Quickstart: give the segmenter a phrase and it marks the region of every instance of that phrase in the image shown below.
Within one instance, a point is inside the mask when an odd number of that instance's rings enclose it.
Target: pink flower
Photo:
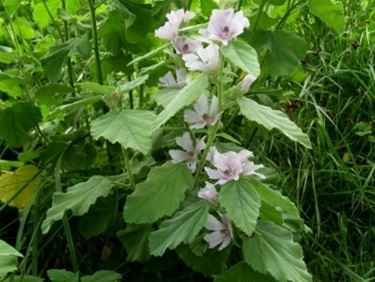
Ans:
[[[218,46],[214,44],[210,44],[205,48],[199,48],[195,53],[191,54],[186,54],[182,56],[182,58],[185,62],[187,68],[192,71],[202,71],[207,73],[217,69],[217,68],[219,64],[219,48]]]
[[[220,251],[227,247],[230,243],[233,238],[233,231],[232,226],[229,219],[227,215],[220,215],[222,221],[220,221],[210,214],[209,213],[205,226],[206,230],[214,231],[204,236],[204,240],[209,243],[209,248],[213,248],[220,245],[218,249]]]
[[[188,54],[196,52],[199,48],[202,48],[201,42],[197,40],[187,38],[179,36],[173,40],[173,41],[175,49],[178,54]]]
[[[155,36],[165,40],[173,40],[178,34],[178,30],[180,28],[176,25],[172,23],[168,22],[167,21],[164,25],[155,30]]]
[[[208,182],[206,182],[206,186],[203,188],[198,192],[198,197],[207,201],[212,204],[217,204],[218,202],[218,194],[216,189],[214,185]]]
[[[208,26],[209,37],[214,40],[217,40],[221,42],[225,45],[227,45],[229,41],[241,34],[245,28],[250,26],[249,20],[243,15],[242,11],[236,12],[232,9],[222,10],[214,9],[209,21]]]
[[[231,151],[222,154],[217,151],[213,151],[213,158],[212,162],[216,169],[217,170],[205,167],[206,172],[210,179],[217,180],[216,184],[223,185],[231,181],[238,181],[241,175],[256,175],[261,178],[265,178],[265,176],[255,171],[263,167],[263,165],[256,165],[252,162],[248,160],[249,157],[253,157],[253,153],[247,150],[243,150],[237,153]]]
[[[176,143],[185,151],[179,150],[169,150],[169,153],[172,158],[172,162],[175,163],[186,161],[189,169],[194,173],[196,171],[197,161],[198,154],[204,149],[206,145],[203,138],[199,140],[195,147],[194,148],[193,142],[188,131],[181,136],[176,138]]]
[[[218,100],[216,96],[213,96],[210,105],[206,94],[202,94],[198,100],[194,105],[194,110],[189,109],[184,111],[184,120],[191,125],[191,129],[192,128],[200,129],[206,126],[212,126],[217,122],[220,115],[218,111]]]
[[[250,88],[250,87],[256,79],[253,75],[247,74],[242,80],[239,84],[240,89],[242,93],[247,93]]]
[[[174,77],[170,71],[165,74],[167,75],[165,75],[159,79],[159,81],[163,87],[174,88],[182,88],[187,85],[188,82],[186,70],[183,68],[176,70],[176,78]]]
[[[159,38],[167,40],[171,40],[171,41],[178,36],[179,29],[183,24],[187,22],[195,16],[195,13],[187,11],[181,9],[176,11],[172,11],[166,15],[166,16],[168,20],[163,26],[158,28],[155,32],[155,36],[159,37]]]
[[[194,12],[186,11],[183,9],[178,9],[180,10],[172,11],[166,15],[167,18],[169,22],[178,26],[179,27],[190,20],[195,17],[195,13]]]

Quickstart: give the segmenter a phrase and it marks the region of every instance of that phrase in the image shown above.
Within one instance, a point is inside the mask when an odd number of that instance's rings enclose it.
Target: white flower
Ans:
[[[222,221],[220,221],[210,214],[209,214],[204,228],[214,232],[212,232],[204,236],[204,240],[209,243],[209,248],[213,248],[220,245],[218,249],[220,251],[229,245],[233,237],[233,231],[232,226],[229,219],[227,215],[220,215]]]
[[[218,46],[214,44],[210,44],[205,48],[200,48],[195,52],[197,53],[183,55],[182,58],[185,62],[187,68],[192,71],[197,71],[210,72],[218,68],[219,62],[219,48]]]
[[[200,198],[208,201],[209,203],[214,204],[218,203],[218,194],[216,189],[214,185],[208,182],[206,182],[206,186],[199,191],[197,195]]]
[[[166,15],[167,18],[169,22],[178,26],[179,27],[190,20],[195,17],[195,13],[194,12],[186,11],[183,9],[178,9],[180,10],[172,11]]]
[[[183,68],[176,70],[176,78],[172,75],[171,71],[167,72],[166,75],[165,75],[159,79],[159,81],[163,87],[174,88],[182,88],[188,84],[187,73],[185,69]]]
[[[252,162],[248,160],[249,157],[253,157],[253,153],[247,150],[243,150],[237,153],[231,151],[222,154],[217,151],[213,151],[213,158],[212,162],[216,169],[217,170],[205,167],[206,172],[210,179],[217,180],[216,184],[223,185],[231,181],[238,181],[241,175],[256,175],[261,178],[265,178],[265,176],[255,171],[265,166],[261,165],[256,165]]]
[[[172,23],[168,22],[167,21],[164,25],[155,30],[155,36],[161,38],[159,39],[172,40],[178,35],[178,31],[179,27],[176,25]]]
[[[177,53],[180,54],[188,54],[196,52],[199,48],[202,48],[201,42],[197,40],[187,38],[179,36],[177,36],[173,41],[173,43]]]
[[[242,80],[239,84],[240,89],[242,93],[247,93],[250,88],[250,87],[256,79],[257,78],[250,74],[247,74]]]
[[[207,94],[202,94],[198,100],[194,105],[194,110],[189,109],[185,110],[184,115],[184,121],[190,124],[191,128],[200,129],[206,126],[211,126],[215,124],[218,120],[220,115],[218,111],[218,100],[216,96],[213,96],[210,105],[208,99]]]
[[[166,16],[168,20],[164,25],[155,30],[155,36],[159,37],[159,38],[172,41],[174,39],[178,36],[179,28],[185,23],[195,16],[195,13],[187,11],[186,12],[182,9],[176,11],[172,11],[166,15]]]
[[[204,149],[206,145],[203,138],[199,140],[195,147],[194,148],[193,142],[188,131],[181,136],[176,138],[176,143],[185,151],[179,150],[169,150],[169,153],[173,160],[172,161],[173,163],[177,163],[181,162],[186,161],[189,169],[194,173],[196,171],[197,161],[198,154]]]
[[[241,34],[245,28],[250,26],[249,20],[244,16],[242,11],[236,12],[235,13],[233,9],[221,10],[216,9],[212,11],[212,13],[208,25],[208,30],[210,39],[217,40],[221,42],[225,45],[227,45],[229,41]]]

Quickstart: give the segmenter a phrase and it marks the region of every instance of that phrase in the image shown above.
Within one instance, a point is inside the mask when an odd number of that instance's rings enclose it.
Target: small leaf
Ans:
[[[93,275],[87,276],[85,276],[81,278],[81,282],[99,282],[97,281],[104,282],[120,282],[122,278],[122,275],[116,272],[112,271],[104,270],[103,270],[95,272]]]
[[[195,101],[202,93],[208,86],[208,79],[207,75],[202,73],[197,77],[190,83],[178,92],[176,94],[166,107],[157,117],[155,125],[155,129],[157,129],[164,124],[179,111],[183,108],[189,105]]]
[[[209,208],[208,204],[204,201],[200,201],[186,207],[186,208],[178,212],[170,219],[164,221],[160,226],[159,230],[152,232],[150,238],[150,253],[155,256],[162,256],[167,249],[174,249],[181,243],[189,243],[193,241],[196,236],[205,224],[207,220]]]
[[[32,165],[27,165],[17,169],[17,170],[11,173],[3,174],[0,177],[0,201],[11,206],[19,208],[24,208],[33,200],[37,190],[41,182],[41,177],[37,175],[39,172],[38,168]]]
[[[311,143],[309,138],[295,123],[290,120],[286,114],[278,110],[273,110],[272,108],[259,104],[253,100],[244,97],[237,100],[240,108],[241,114],[251,121],[253,121],[265,127],[269,130],[275,128],[279,130],[290,139],[294,141],[298,142],[307,148],[311,148]]]
[[[242,262],[233,266],[224,272],[213,281],[218,282],[271,282],[277,282],[272,278],[270,277],[255,271],[249,266],[246,263]]]
[[[8,244],[4,241],[0,239],[0,280],[5,277],[8,273],[17,270],[17,257],[22,257],[24,256],[20,253],[14,248]]]
[[[94,204],[99,197],[106,197],[110,192],[112,187],[112,183],[107,179],[101,176],[92,176],[88,181],[77,184],[67,189],[67,193],[55,192],[53,195],[52,206],[48,210],[46,219],[42,223],[42,231],[44,234],[48,232],[52,224],[57,221],[62,219],[65,211],[71,210],[73,215],[78,216],[82,215],[88,212],[90,206]]]
[[[235,40],[228,45],[223,48],[223,55],[233,64],[255,77],[258,77],[260,73],[260,69],[257,52],[249,45],[245,42],[241,40]]]
[[[21,87],[20,86],[21,81],[19,79],[11,78],[5,78],[7,79],[0,80],[0,92],[3,92],[14,98],[21,96],[23,91]]]
[[[312,13],[319,18],[328,26],[332,28],[338,32],[341,32],[345,30],[345,19],[343,6],[340,2],[333,4],[331,0],[309,0],[308,4],[310,9]]]
[[[170,216],[179,207],[180,203],[185,197],[185,191],[193,187],[193,178],[185,163],[181,163],[176,165],[167,163],[165,165],[152,168],[146,181],[137,185],[135,190],[127,199],[124,211],[124,217],[127,222],[140,224],[143,223],[152,223],[164,216]]]
[[[29,139],[29,130],[36,126],[42,118],[41,113],[39,108],[27,102],[17,102],[11,107],[0,111],[0,138],[5,140],[5,141],[9,147],[18,147],[26,143]]]
[[[219,195],[220,204],[224,207],[230,218],[234,223],[234,224],[248,235],[250,236],[253,232],[255,228],[260,211],[261,200],[257,192],[250,186],[248,180],[241,177],[238,181],[232,181],[222,186]]]
[[[143,154],[147,154],[152,149],[152,129],[156,116],[153,112],[140,110],[129,110],[118,112],[116,111],[110,112],[94,120],[91,125],[91,134],[96,139],[103,137],[113,143],[119,142],[124,148],[130,148],[141,151]]]
[[[255,270],[264,274],[270,274],[278,281],[286,281],[299,282],[312,281],[312,277],[308,272],[304,261],[301,246],[293,241],[292,233],[289,231],[273,223],[259,221],[253,236],[243,241],[243,252],[245,261]]]

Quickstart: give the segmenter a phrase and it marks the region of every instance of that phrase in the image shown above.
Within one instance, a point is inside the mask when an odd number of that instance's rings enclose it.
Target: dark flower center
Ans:
[[[202,118],[205,122],[209,123],[207,122],[211,122],[209,121],[211,120],[209,115],[206,113],[205,112],[202,116]]]
[[[184,53],[189,51],[189,45],[188,44],[184,44],[182,50]]]
[[[223,172],[225,176],[229,177],[233,176],[232,173],[232,171],[228,170],[226,170]]]
[[[223,29],[224,32],[227,33],[229,32],[229,27],[227,26],[226,25]]]

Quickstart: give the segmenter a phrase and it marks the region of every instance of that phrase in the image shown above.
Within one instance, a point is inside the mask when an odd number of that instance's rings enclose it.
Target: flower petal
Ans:
[[[193,142],[190,136],[189,132],[185,132],[182,136],[176,138],[176,143],[187,152],[192,152],[194,151]]]

